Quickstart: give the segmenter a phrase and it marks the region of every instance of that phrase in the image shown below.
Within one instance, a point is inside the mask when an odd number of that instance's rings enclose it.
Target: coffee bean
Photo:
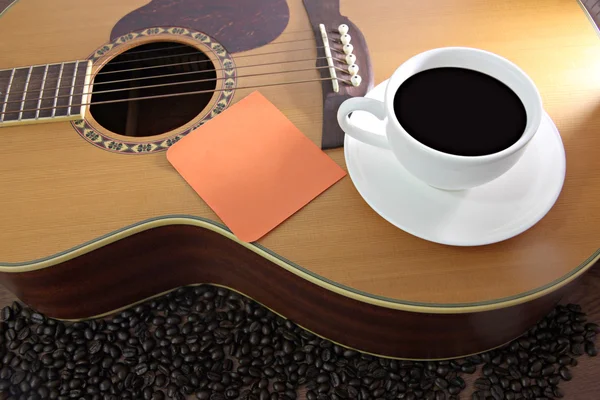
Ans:
[[[81,380],[77,379],[74,379],[69,382],[69,388],[72,389],[77,389],[82,387],[83,383]]]
[[[493,366],[490,364],[485,364],[482,369],[482,372],[484,376],[488,377],[493,374],[494,370]]]
[[[25,378],[26,377],[26,373],[23,371],[16,371],[12,376],[10,381],[13,385],[17,385],[21,383]]]
[[[566,381],[570,381],[572,379],[572,375],[568,368],[563,366],[559,369],[559,373],[562,379]]]
[[[148,365],[145,363],[140,363],[135,366],[134,369],[135,374],[139,376],[144,375],[148,370]]]
[[[345,399],[349,398],[349,394],[348,394],[347,390],[346,390],[342,388],[338,387],[334,390],[334,394],[338,396],[341,399]]]
[[[594,357],[598,354],[597,350],[594,343],[591,341],[586,341],[585,344],[585,351],[589,356]]]
[[[526,338],[521,338],[517,340],[521,348],[525,349],[523,350],[527,350],[529,349],[531,345],[530,341]]]
[[[551,364],[549,364],[544,367],[541,372],[542,374],[542,376],[547,376],[552,375],[555,371],[555,367]]]
[[[475,391],[472,396],[472,399],[475,400],[486,400],[486,392],[482,391]]]
[[[590,331],[596,333],[600,333],[600,327],[598,324],[594,323],[586,323],[584,327],[586,331]]]
[[[7,306],[5,306],[2,310],[2,317],[3,321],[7,322],[13,319],[13,311],[11,307]]]
[[[203,390],[196,393],[196,398],[202,400],[206,400],[210,399],[211,393],[211,392],[207,390]]]
[[[49,389],[45,387],[40,387],[37,389],[37,393],[40,399],[46,399],[50,398],[50,393],[51,393]]]
[[[372,376],[377,379],[381,379],[385,377],[387,374],[385,370],[381,368],[379,368],[374,371],[373,370]]]
[[[477,389],[482,390],[487,390],[490,388],[491,384],[488,378],[479,378],[475,380],[474,385]]]
[[[33,313],[32,313],[30,318],[31,322],[38,324],[43,324],[45,321],[45,316],[42,315],[42,314],[35,312]]]
[[[12,374],[12,370],[9,367],[5,366],[1,369],[0,370],[0,379],[4,380],[10,378]]]
[[[326,371],[331,372],[335,370],[335,366],[333,364],[329,363],[324,363],[323,365],[323,369]]]
[[[488,378],[491,384],[494,385],[499,383],[500,382],[500,378],[496,375],[490,375]]]
[[[163,388],[167,386],[169,382],[168,378],[164,375],[162,374],[160,374],[156,376],[155,382],[155,386],[159,388]]]
[[[441,389],[445,389],[448,387],[448,383],[444,378],[438,377],[435,380],[435,385]]]
[[[582,344],[583,343],[573,343],[571,346],[571,351],[575,356],[579,356],[583,354],[584,352],[584,348]]]
[[[512,354],[507,355],[506,360],[507,364],[512,366],[513,365],[517,365],[518,363],[518,358],[515,354],[511,353]]]
[[[476,370],[476,366],[473,364],[469,363],[465,363],[461,365],[461,371],[465,373],[470,374],[474,373]]]
[[[330,374],[330,378],[331,384],[334,388],[337,388],[341,383],[341,379],[339,375],[335,372],[333,372]]]
[[[530,371],[533,372],[538,372],[542,370],[542,366],[543,366],[542,362],[539,360],[537,360],[533,362],[529,368]]]
[[[0,391],[4,391],[10,388],[11,384],[11,381],[7,380],[0,380]],[[8,320],[8,318],[4,317],[5,320]]]
[[[596,337],[596,333],[592,331],[586,331],[584,334],[584,336],[586,340],[595,341]]]

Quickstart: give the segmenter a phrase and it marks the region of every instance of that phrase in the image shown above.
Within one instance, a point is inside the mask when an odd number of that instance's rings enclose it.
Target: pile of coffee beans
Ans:
[[[2,309],[0,327],[0,397],[12,400],[27,399],[207,399],[211,400],[246,399],[268,400],[297,399],[301,390],[307,399],[458,399],[466,385],[462,375],[475,373],[480,365],[482,376],[476,382],[475,399],[553,398],[563,396],[558,387],[559,381],[571,379],[570,367],[577,365],[576,357],[583,354],[596,355],[594,342],[598,326],[587,322],[578,305],[559,306],[526,335],[501,349],[459,360],[432,362],[418,362],[384,359],[360,353],[334,344],[318,337],[235,292],[208,285],[182,288],[106,318],[74,323],[67,323],[51,319],[16,302]]]
[[[594,323],[587,323],[587,318],[579,305],[569,304],[565,306],[559,305],[525,335],[500,349],[470,358],[476,360],[477,364],[483,363],[482,376],[475,381],[476,391],[473,395],[473,399],[514,399],[563,398],[563,393],[557,386],[561,380],[569,381],[573,378],[569,368],[578,365],[576,358],[586,353],[590,356],[596,356],[595,339],[600,327]]]

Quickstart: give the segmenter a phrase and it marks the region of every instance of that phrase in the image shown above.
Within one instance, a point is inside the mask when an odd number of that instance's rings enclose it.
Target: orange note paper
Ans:
[[[254,92],[171,146],[167,153],[168,160],[198,194],[215,212],[238,238],[247,242],[256,241],[303,207],[345,175],[345,171],[315,145],[300,131],[271,103],[260,92]]]

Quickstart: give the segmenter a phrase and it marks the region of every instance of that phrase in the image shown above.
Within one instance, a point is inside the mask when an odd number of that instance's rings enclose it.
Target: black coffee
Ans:
[[[409,78],[399,87],[394,100],[394,108],[396,117],[405,130],[414,138],[427,146],[442,152],[464,156],[480,156],[502,151],[517,142],[525,130],[527,119],[525,108],[519,97],[507,86],[495,78],[480,72],[463,68],[443,67],[422,71]]]

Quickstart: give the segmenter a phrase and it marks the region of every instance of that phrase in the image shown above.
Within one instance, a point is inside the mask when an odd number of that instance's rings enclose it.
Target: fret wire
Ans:
[[[54,98],[54,102],[53,104],[51,117],[53,118],[55,117],[57,101],[58,101],[58,95],[62,78],[62,75],[65,63],[64,62],[60,64],[60,68],[58,78],[57,85]]]
[[[46,64],[32,65],[33,68],[41,67],[45,67],[49,68],[54,66],[57,65],[61,65],[61,63],[55,63],[53,64]],[[59,89],[63,89],[71,87],[68,85],[64,85],[66,86],[61,86],[57,88]],[[32,92],[38,92],[41,90],[37,89],[33,89],[28,91],[31,93]],[[45,84],[48,79],[52,78],[47,76],[43,79],[43,80]],[[15,71],[18,70],[25,68],[30,68],[28,67],[19,67],[14,69]],[[66,61],[62,64],[66,64],[76,62],[74,61]],[[20,94],[24,92],[15,92],[17,93],[12,93],[15,94]],[[91,72],[90,74],[86,75],[87,76],[92,76]]]
[[[83,93],[81,97],[81,102],[82,104],[80,109],[80,113],[82,117],[86,115],[86,110],[88,99],[91,99],[90,92],[91,75],[90,73],[92,69],[92,61],[87,61],[86,67],[84,73],[84,81],[82,89]]]
[[[41,84],[41,88],[40,95],[38,99],[37,108],[36,112],[35,119],[38,119],[39,117],[41,104],[44,92],[45,87],[45,83],[49,67],[48,63],[45,67],[43,76]]]
[[[2,107],[2,111],[0,114],[0,122],[4,121],[5,112],[8,101],[10,90],[15,73],[16,69],[12,69],[8,84],[4,98]]]
[[[33,67],[34,66],[30,66],[28,70],[22,98],[21,103],[21,109],[19,113],[18,120],[22,120],[23,110],[25,107],[25,101],[30,80]]]
[[[60,65],[60,64],[64,62],[55,62],[57,63],[43,64],[38,64],[23,66],[14,68],[18,70],[21,69],[29,68],[30,66],[34,68],[37,67],[42,67],[47,65],[50,66]],[[66,61],[63,63],[74,62],[75,62],[75,60],[71,60],[73,61]]]
[[[72,82],[71,84],[68,107],[67,111],[67,115],[70,116],[71,114],[72,103],[74,90],[75,86],[76,76],[77,78],[78,67],[80,62],[81,61],[77,60],[75,65]]]
[[[53,79],[47,75],[47,72],[50,71],[51,67],[58,65],[60,65],[60,63],[55,63],[53,64],[47,64],[46,67],[49,70],[44,72],[44,77],[42,81],[42,85],[43,89],[42,92],[46,91],[45,87],[49,80]],[[40,95],[42,101],[45,100],[52,98],[53,97],[43,98],[43,94]],[[63,88],[67,87],[68,86],[65,86],[61,87],[57,87],[58,91]],[[33,90],[33,92],[37,91],[39,90]],[[59,80],[58,82],[57,80],[57,86],[58,84]],[[60,79],[60,76],[57,78]],[[58,92],[55,93],[58,94]]]

